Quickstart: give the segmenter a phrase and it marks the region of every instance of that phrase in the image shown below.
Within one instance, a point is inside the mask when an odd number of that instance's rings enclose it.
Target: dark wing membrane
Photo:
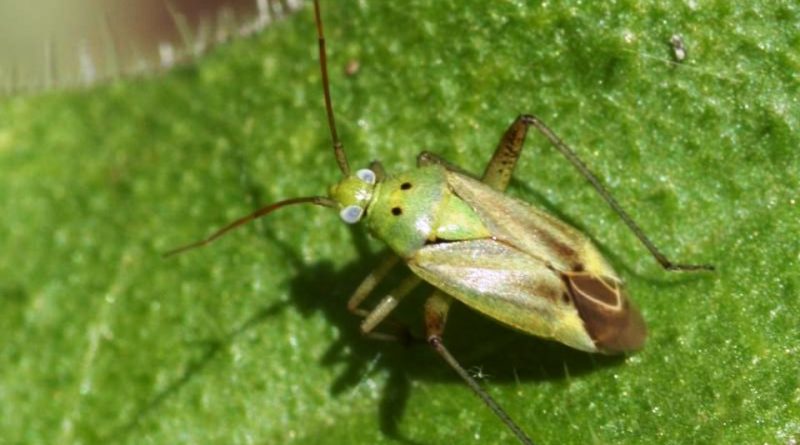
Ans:
[[[585,273],[564,273],[562,276],[575,306],[589,335],[599,350],[606,353],[617,353],[638,350],[643,346],[646,338],[646,329],[645,324],[639,312],[625,295],[621,285],[617,280],[607,277],[597,276]]]
[[[575,348],[587,351],[598,352],[586,331],[577,310],[572,304],[560,273],[548,267],[540,260],[516,248],[493,239],[474,240],[438,243],[420,248],[408,261],[408,265],[418,276],[476,310],[490,317],[522,331],[546,338],[551,338]]]

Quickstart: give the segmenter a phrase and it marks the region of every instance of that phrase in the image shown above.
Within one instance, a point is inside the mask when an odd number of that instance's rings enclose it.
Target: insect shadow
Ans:
[[[322,314],[329,323],[337,327],[340,335],[328,348],[320,360],[320,366],[346,366],[330,387],[330,394],[336,396],[355,389],[372,374],[383,372],[388,374],[377,412],[380,430],[386,436],[405,443],[416,444],[421,443],[405,437],[398,430],[410,395],[412,381],[442,381],[460,385],[461,381],[422,340],[413,340],[406,343],[378,341],[364,337],[359,330],[360,319],[346,309],[346,299],[383,254],[372,251],[365,232],[351,228],[352,240],[358,252],[357,261],[338,270],[329,260],[309,265],[297,255],[294,246],[269,235],[269,243],[281,250],[285,260],[292,263],[300,272],[290,282],[290,303],[304,316]],[[460,305],[455,305],[449,317],[446,341],[453,354],[457,355],[475,377],[495,385],[515,385],[539,381],[567,381],[571,378],[600,368],[621,365],[625,357],[587,354],[550,341],[535,338],[512,330]],[[408,328],[414,337],[423,338],[422,304],[433,288],[423,285],[397,308],[394,320]],[[378,302],[381,292],[389,290],[411,271],[395,273],[379,288],[371,301]],[[474,399],[476,410],[481,401]]]

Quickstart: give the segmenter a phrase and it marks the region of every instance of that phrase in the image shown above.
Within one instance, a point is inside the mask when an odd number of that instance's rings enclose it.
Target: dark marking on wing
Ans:
[[[612,310],[621,306],[621,301],[622,297],[617,283],[604,280],[603,277],[597,277],[587,274],[571,274],[569,277],[570,284],[573,290],[583,294],[586,298],[597,300],[603,304],[610,307]]]
[[[563,258],[567,259],[571,262],[578,258],[577,252],[569,244],[565,243],[551,235],[547,230],[539,230],[538,234],[545,242],[549,246]]]
[[[587,332],[599,350],[606,353],[618,353],[636,350],[642,347],[647,335],[645,323],[637,309],[633,306],[625,295],[620,283],[608,277],[597,276],[586,273],[563,273],[562,277]]]

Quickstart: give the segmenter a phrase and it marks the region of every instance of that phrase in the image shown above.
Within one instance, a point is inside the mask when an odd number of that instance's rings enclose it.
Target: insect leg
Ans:
[[[394,267],[398,263],[399,257],[391,253],[361,283],[349,299],[347,307],[349,311],[364,318],[361,329],[364,334],[374,339],[383,340],[393,340],[406,342],[413,337],[408,328],[403,324],[390,320],[384,320],[402,298],[416,286],[421,281],[416,276],[408,278],[397,288],[384,297],[374,309],[368,310],[360,308],[361,304]],[[393,324],[396,329],[396,333],[392,334],[372,331],[376,325],[383,321]],[[405,290],[406,282],[413,281],[410,289]]]
[[[418,286],[423,280],[415,275],[411,275],[403,280],[393,291],[381,299],[377,306],[366,316],[361,325],[361,329],[364,334],[370,334],[376,326],[382,322],[396,307],[400,301]]]
[[[470,388],[514,434],[521,443],[527,445],[533,445],[532,441],[527,435],[511,418],[505,411],[475,380],[458,362],[450,353],[443,343],[442,336],[452,298],[437,289],[428,299],[425,304],[425,319],[427,340],[430,345],[465,382]]]
[[[508,127],[501,139],[488,165],[487,165],[482,178],[482,182],[499,191],[505,191],[511,179],[513,171],[522,151],[529,125],[528,116],[521,115]]]
[[[372,271],[360,284],[349,299],[347,304],[348,310],[359,316],[366,317],[370,312],[359,308],[360,304],[365,300],[378,284],[391,270],[399,262],[399,256],[390,253],[390,256],[382,261],[375,270]]]
[[[697,264],[685,264],[675,263],[667,258],[653,243],[640,227],[634,221],[570,147],[565,143],[539,119],[532,115],[522,115],[517,120],[525,125],[534,127],[549,140],[552,145],[587,179],[592,186],[608,204],[620,217],[651,254],[665,270],[675,271],[715,270],[713,265]]]
[[[374,160],[369,165],[369,169],[375,173],[377,181],[379,182],[383,180],[386,176],[385,169],[380,161]]]

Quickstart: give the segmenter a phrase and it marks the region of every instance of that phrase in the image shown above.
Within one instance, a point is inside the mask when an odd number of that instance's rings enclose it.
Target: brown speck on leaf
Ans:
[[[345,66],[344,71],[345,75],[349,76],[350,77],[354,76],[359,72],[360,68],[360,64],[358,60],[356,59],[350,59]]]

